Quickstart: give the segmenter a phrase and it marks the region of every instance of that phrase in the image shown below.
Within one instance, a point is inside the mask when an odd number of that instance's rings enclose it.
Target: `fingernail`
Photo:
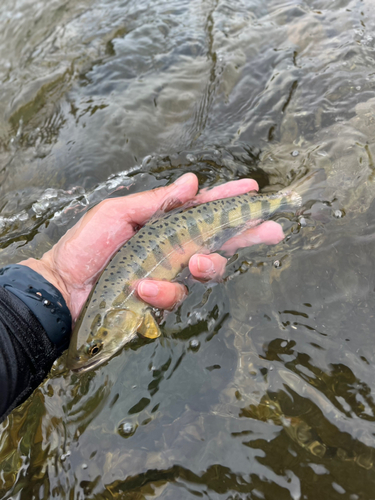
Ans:
[[[178,186],[181,185],[185,184],[187,179],[186,179],[189,174],[184,174],[175,181],[174,184]]]
[[[214,270],[214,266],[212,262],[209,258],[203,256],[199,256],[197,260],[197,266],[198,270],[202,273],[208,273]]]
[[[159,286],[154,283],[147,281],[142,281],[139,285],[138,290],[141,295],[145,297],[155,297],[158,295],[159,291]]]

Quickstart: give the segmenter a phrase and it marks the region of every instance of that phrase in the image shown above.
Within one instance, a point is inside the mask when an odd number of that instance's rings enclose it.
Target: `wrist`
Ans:
[[[67,348],[72,327],[72,318],[63,296],[57,288],[41,274],[31,267],[20,264],[11,264],[0,269],[0,286],[20,299],[37,319],[44,330],[47,336],[58,351],[61,352]]]
[[[62,295],[69,310],[71,313],[71,297],[67,287],[62,277],[52,270],[52,266],[43,255],[42,260],[39,260],[32,258],[19,262],[19,264],[30,268],[42,276],[47,281],[53,285]]]

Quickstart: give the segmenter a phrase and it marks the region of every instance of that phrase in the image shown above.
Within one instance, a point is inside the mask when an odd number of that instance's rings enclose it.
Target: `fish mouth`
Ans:
[[[99,359],[93,360],[81,366],[74,366],[74,364],[68,368],[72,371],[76,373],[83,373],[86,371],[92,370],[94,368],[102,364],[112,357],[113,356],[106,356],[108,357],[103,357]]]

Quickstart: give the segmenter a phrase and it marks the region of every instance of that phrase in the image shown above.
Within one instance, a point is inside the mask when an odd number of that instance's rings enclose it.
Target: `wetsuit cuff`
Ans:
[[[61,354],[68,346],[72,327],[72,319],[71,314],[62,295],[58,289],[37,272],[26,266],[18,264],[11,264],[0,269],[0,286],[1,286],[19,298],[31,311],[41,324],[50,340],[56,347]]]

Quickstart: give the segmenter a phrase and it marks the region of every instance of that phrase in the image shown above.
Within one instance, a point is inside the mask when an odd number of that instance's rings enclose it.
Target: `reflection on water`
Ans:
[[[279,245],[241,250],[230,262],[222,285],[206,285],[185,279],[191,294],[178,310],[163,318],[163,338],[154,342],[136,340],[102,368],[79,376],[65,370],[64,357],[57,361],[49,378],[0,426],[0,489],[2,498],[147,499],[205,498],[216,499],[375,499],[374,376],[374,194],[375,130],[374,15],[371,0],[298,1],[260,0],[227,1],[39,0],[35,2],[2,0],[0,7],[0,201],[0,251],[3,264],[32,255],[39,256],[54,244],[86,209],[109,195],[116,196],[164,185],[188,170],[197,173],[202,187],[244,177],[255,177],[264,192],[280,189],[316,170],[323,169],[326,179],[311,187],[303,212],[293,219],[280,219],[288,238]]]

